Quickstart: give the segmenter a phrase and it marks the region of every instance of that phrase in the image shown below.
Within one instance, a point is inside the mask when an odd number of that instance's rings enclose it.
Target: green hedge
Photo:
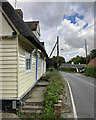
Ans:
[[[96,66],[87,66],[85,69],[85,74],[86,76],[95,77],[96,79]]]
[[[65,67],[60,67],[59,69],[60,71],[69,72],[77,72],[76,68],[74,67],[69,67],[71,68]]]

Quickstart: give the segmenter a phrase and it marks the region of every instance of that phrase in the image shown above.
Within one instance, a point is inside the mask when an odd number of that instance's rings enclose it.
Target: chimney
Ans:
[[[19,16],[23,19],[23,13],[21,9],[17,9],[15,10]]]

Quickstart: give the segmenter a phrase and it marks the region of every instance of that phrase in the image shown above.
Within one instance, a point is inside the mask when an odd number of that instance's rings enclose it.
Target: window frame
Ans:
[[[26,68],[25,66],[26,71],[27,72],[31,72],[32,70],[32,54],[28,52],[25,53],[25,64]],[[26,69],[27,68],[26,64],[27,66],[26,61],[27,59],[28,61],[29,59],[26,58],[27,53],[28,54],[30,55],[30,59],[31,60],[27,63],[31,62],[30,63],[30,67],[28,63],[28,68],[29,67],[31,69]]]

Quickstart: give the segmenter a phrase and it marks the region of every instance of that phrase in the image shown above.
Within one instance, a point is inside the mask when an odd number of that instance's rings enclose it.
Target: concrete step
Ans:
[[[24,105],[22,109],[25,110],[42,110],[43,108],[43,106],[36,106],[38,105],[34,106],[30,105],[32,106],[28,105]]]
[[[45,98],[39,97],[37,98],[33,97],[35,98],[30,98],[25,101],[25,103],[42,103],[44,99]]]
[[[22,112],[21,113],[26,115],[27,113],[27,115],[30,114],[30,115],[33,114],[37,114],[35,113],[42,114],[43,113],[42,110],[22,110]]]
[[[49,82],[45,81],[41,81],[37,83],[36,86],[45,87],[49,85]]]
[[[30,105],[34,106],[39,105],[43,105],[43,102],[25,102],[25,105],[29,105],[32,106]]]

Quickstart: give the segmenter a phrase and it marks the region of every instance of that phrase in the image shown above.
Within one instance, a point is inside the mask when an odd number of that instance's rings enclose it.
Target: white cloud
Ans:
[[[85,56],[85,49],[84,48],[80,48],[79,47],[78,52],[80,56]]]

